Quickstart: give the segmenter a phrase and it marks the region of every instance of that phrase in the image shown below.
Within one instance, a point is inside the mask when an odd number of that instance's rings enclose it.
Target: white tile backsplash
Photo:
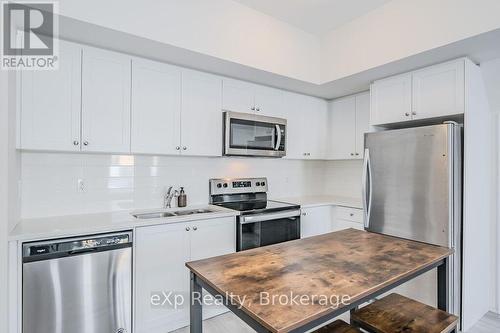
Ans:
[[[209,178],[228,177],[269,177],[269,195],[274,198],[295,196],[327,194],[358,195],[358,169],[362,162],[333,162],[254,158],[216,158],[161,156],[52,153],[24,152],[21,155],[21,218],[27,218],[101,212],[128,209],[156,208],[162,205],[162,196],[167,186],[172,185],[176,188],[184,186],[187,193],[189,204],[206,204],[208,200],[208,182]],[[84,183],[84,191],[79,191],[78,182],[81,178]]]

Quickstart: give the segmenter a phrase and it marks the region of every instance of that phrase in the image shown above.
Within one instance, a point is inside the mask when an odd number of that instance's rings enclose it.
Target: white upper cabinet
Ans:
[[[355,140],[355,158],[363,159],[364,155],[364,138],[365,134],[372,131],[370,124],[370,92],[360,94],[356,95],[356,126],[355,133],[356,131]]]
[[[262,86],[256,86],[255,91],[255,113],[261,114],[265,116],[269,116],[281,118],[286,118],[284,107],[283,93],[284,92],[280,90]]]
[[[35,71],[21,71],[21,89],[20,128],[20,149],[35,149],[69,151],[80,151],[80,136],[81,79],[81,47],[75,44],[61,41],[60,45],[59,70]]]
[[[132,122],[131,149],[133,153],[162,154],[178,154],[180,150],[180,128],[181,106],[181,72],[180,68],[156,62],[138,59],[133,59],[132,66]]]
[[[398,122],[411,120],[412,104],[412,78],[411,74],[405,74],[376,81],[371,86],[371,112],[370,121],[371,125],[379,125]]]
[[[284,116],[283,99],[283,92],[280,90],[268,87],[253,84],[241,81],[230,79],[223,79],[223,110],[236,112],[261,114],[267,116],[282,117]]]
[[[350,97],[341,98],[332,102],[328,118],[329,144],[329,148],[328,155],[329,159],[350,159],[354,157],[356,146],[356,96],[348,96]]]
[[[130,152],[130,115],[131,57],[117,53],[89,47],[84,47],[83,52],[82,83],[82,150],[96,152],[109,152],[126,153]]]
[[[222,150],[222,79],[217,76],[189,70],[182,70],[182,109],[181,134],[182,154],[186,155],[207,156],[222,156]]]
[[[287,132],[287,153],[286,157],[292,159],[325,159],[327,151],[327,102],[321,99],[313,97],[292,93],[284,93],[284,102],[288,127]]]
[[[463,59],[434,66],[413,72],[413,119],[421,119],[459,114],[464,113],[465,107],[465,61]]]
[[[364,134],[370,131],[369,119],[370,111],[370,97],[369,93],[361,93],[361,94],[345,97],[332,101],[328,117],[329,142],[328,149],[327,159],[362,159],[364,151]]]
[[[246,82],[230,79],[223,79],[223,108],[225,111],[229,111],[247,113],[251,113],[255,112],[255,85]]]
[[[465,63],[467,59],[462,58],[400,75],[376,81],[371,86],[371,125],[382,125],[407,121],[443,117],[465,113],[465,97],[466,93],[465,70]]]

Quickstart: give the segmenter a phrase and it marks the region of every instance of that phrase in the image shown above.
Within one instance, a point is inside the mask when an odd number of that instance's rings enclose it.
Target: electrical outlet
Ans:
[[[83,179],[78,179],[77,183],[78,189],[78,193],[82,193],[85,192],[85,184]]]

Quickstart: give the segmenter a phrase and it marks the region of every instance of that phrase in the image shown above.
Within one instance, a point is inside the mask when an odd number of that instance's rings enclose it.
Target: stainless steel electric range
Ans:
[[[237,178],[231,179],[211,179],[209,183],[210,185],[210,203],[219,206],[240,211],[240,215],[237,220],[237,251],[241,251],[249,249],[283,242],[298,239],[300,238],[300,206],[282,202],[267,200],[267,195],[268,185],[267,178]]]

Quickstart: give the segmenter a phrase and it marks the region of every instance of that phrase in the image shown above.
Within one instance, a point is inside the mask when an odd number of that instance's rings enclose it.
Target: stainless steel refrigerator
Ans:
[[[365,150],[363,174],[363,200],[365,215],[365,229],[375,232],[442,246],[454,248],[456,252],[450,261],[449,270],[449,284],[451,288],[449,295],[449,311],[460,316],[461,276],[461,263],[462,177],[462,130],[460,125],[451,122],[439,125],[384,131],[365,134]]]

